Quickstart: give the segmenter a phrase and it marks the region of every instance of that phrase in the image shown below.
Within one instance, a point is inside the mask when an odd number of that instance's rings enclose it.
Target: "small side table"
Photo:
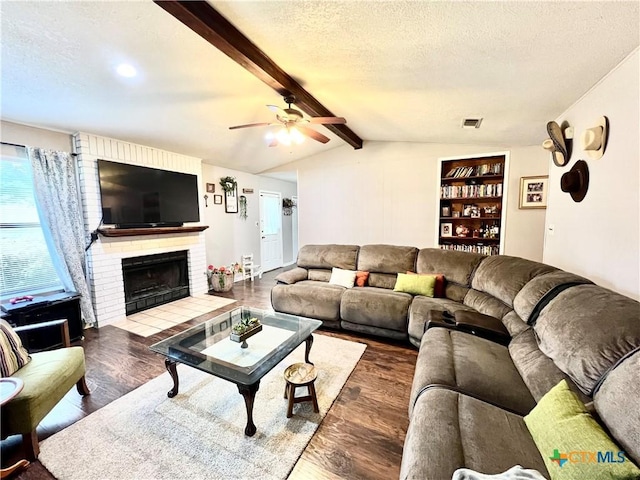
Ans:
[[[317,373],[316,369],[313,365],[306,363],[296,363],[286,368],[284,375],[286,382],[284,397],[288,399],[287,419],[293,415],[293,404],[306,401],[312,401],[314,412],[318,413],[319,411],[314,383],[317,377]],[[295,398],[295,392],[296,388],[305,386],[308,388],[309,395]]]
[[[6,377],[8,378],[0,378],[0,407],[19,394],[25,385],[22,380],[18,378]],[[23,459],[17,462],[13,465],[7,468],[0,469],[0,479],[3,479],[7,478],[14,473],[28,466],[29,462]]]

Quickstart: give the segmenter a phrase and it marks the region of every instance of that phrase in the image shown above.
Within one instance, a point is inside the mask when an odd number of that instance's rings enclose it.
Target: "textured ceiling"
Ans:
[[[529,145],[543,141],[545,122],[558,116],[640,44],[638,2],[552,2],[290,1],[211,1],[218,10],[331,111],[347,118],[350,129],[366,141],[408,141],[412,142]],[[14,2],[0,1],[2,36],[1,116],[6,120],[65,131],[85,131],[196,156],[211,164],[256,173],[344,144],[322,126],[314,127],[332,139],[326,146],[309,140],[300,146],[267,148],[263,139],[266,128],[229,131],[231,125],[272,120],[265,104],[285,105],[277,94],[152,2]],[[126,61],[136,66],[142,75],[132,81],[119,78],[112,72],[116,64]],[[460,129],[462,117],[485,117],[480,130]]]

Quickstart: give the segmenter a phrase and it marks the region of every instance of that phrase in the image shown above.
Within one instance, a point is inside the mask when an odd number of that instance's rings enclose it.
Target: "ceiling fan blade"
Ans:
[[[263,122],[261,123],[256,123],[240,125],[229,127],[229,129],[236,129],[253,127],[264,126],[268,126],[273,124],[269,122]]]
[[[303,134],[321,143],[326,144],[330,139],[324,135],[310,128],[300,125],[296,125],[295,129],[296,128]]]
[[[310,118],[310,123],[315,124],[345,124],[347,123],[345,118],[341,117],[314,117]]]

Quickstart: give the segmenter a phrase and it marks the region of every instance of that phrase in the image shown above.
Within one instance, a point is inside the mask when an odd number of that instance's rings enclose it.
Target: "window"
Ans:
[[[2,145],[2,154],[0,158],[0,298],[7,298],[13,296],[38,293],[62,289],[63,287],[54,268],[44,237],[35,203],[33,188],[32,169],[24,148],[19,148]]]

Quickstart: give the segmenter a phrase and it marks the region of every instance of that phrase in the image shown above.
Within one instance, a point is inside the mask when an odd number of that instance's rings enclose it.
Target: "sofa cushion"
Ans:
[[[368,286],[382,288],[386,289],[393,290],[395,286],[397,278],[397,274],[378,273],[374,272],[370,272],[368,280]]]
[[[640,346],[640,304],[634,300],[596,285],[578,285],[560,293],[542,310],[534,327],[542,352],[552,359],[561,370],[568,374],[583,392],[590,396],[599,379],[622,358]]]
[[[344,320],[340,322],[340,327],[344,330],[355,332],[362,334],[378,336],[379,337],[383,337],[399,341],[407,341],[407,336],[406,332],[394,330],[368,325],[349,322]]]
[[[23,347],[21,339],[6,320],[0,318],[0,373],[2,377],[8,377],[12,375],[30,361],[30,357],[26,349]]]
[[[409,311],[409,321],[408,328],[409,340],[414,346],[419,347],[424,332],[425,324],[428,312],[433,310],[454,312],[458,310],[474,310],[469,307],[460,303],[444,298],[433,298],[421,296],[416,296],[412,302]]]
[[[275,279],[278,283],[291,284],[304,280],[308,279],[308,270],[298,267],[289,270],[285,271],[277,275]]]
[[[320,269],[308,269],[308,280],[316,281],[321,282],[329,282],[332,274],[332,270]]]
[[[394,287],[394,291],[408,293],[414,295],[421,295],[434,298],[435,294],[435,289],[436,277],[431,275],[414,275],[398,273],[396,283]]]
[[[274,310],[280,312],[309,317],[321,320],[338,321],[340,317],[340,299],[346,288],[339,286],[317,281],[306,280],[290,285],[276,285],[272,288],[271,295],[271,300]]]
[[[513,362],[525,383],[537,402],[550,390],[562,380],[566,380],[570,387],[578,396],[582,402],[587,403],[591,401],[590,397],[584,395],[576,385],[571,381],[569,377],[556,366],[551,359],[542,353],[538,347],[533,329],[527,329],[518,335],[513,337],[508,347],[509,352]]]
[[[297,266],[308,269],[325,269],[330,270],[334,267],[350,270],[355,270],[359,247],[354,245],[343,245],[330,244],[326,245],[305,245],[299,250],[297,262]]]
[[[593,282],[572,273],[557,270],[537,276],[524,285],[514,299],[513,304],[514,310],[518,313],[519,317],[529,324],[533,323],[535,319],[531,317],[532,313],[542,307],[541,300],[545,299],[544,305],[549,302],[553,297],[563,289],[580,284],[588,284]]]
[[[487,257],[478,267],[472,279],[471,285],[473,289],[487,293],[512,307],[514,299],[520,290],[532,279],[540,275],[556,270],[558,268],[521,258],[501,255]]]
[[[640,465],[640,410],[639,406],[640,392],[640,351],[637,352],[625,359],[608,374],[594,396],[594,406],[601,420],[606,426],[616,441],[634,461],[636,465]]]
[[[437,327],[428,329],[423,336],[416,365],[409,406],[410,416],[412,415],[412,407],[423,390],[430,385],[445,386],[519,413],[528,413],[535,404],[535,402],[511,360],[507,347],[470,334]]]
[[[469,306],[481,313],[500,319],[501,319],[513,309],[500,300],[488,294],[472,289],[470,289],[465,296],[464,301],[463,299],[464,304]]]
[[[507,470],[517,464],[539,471],[548,478],[548,474],[543,461],[520,415],[515,414],[461,393],[442,388],[429,388],[420,397],[416,403],[406,436],[401,467],[400,479],[439,480],[450,479],[457,468],[468,468],[488,474],[496,474]]]
[[[619,458],[618,453],[620,449],[587,411],[584,405],[563,380],[546,394],[524,420],[545,462],[548,471],[554,480],[577,480],[601,478],[627,480],[640,479],[640,470],[629,460]],[[585,461],[581,452],[599,452],[612,452],[614,462],[602,462],[597,459]],[[563,452],[569,465],[569,469],[560,464]]]
[[[473,273],[481,262],[487,257],[478,254],[448,250],[444,250],[433,248],[426,248],[419,251],[416,263],[416,272],[420,273],[443,274],[447,280],[448,283],[453,282],[466,287],[470,287]]]
[[[445,297],[456,302],[463,303],[466,296],[470,289],[468,287],[464,286],[451,282],[447,282],[445,286]]]
[[[512,337],[516,336],[522,332],[531,328],[520,318],[516,312],[512,310],[503,317],[502,321]]]
[[[71,347],[31,354],[32,361],[15,373],[13,377],[21,379],[24,383],[24,388],[14,399],[2,406],[2,428],[4,432],[19,433],[29,433],[74,385],[84,375],[85,369],[84,351],[82,347]]]
[[[413,297],[409,294],[373,287],[363,287],[345,291],[340,302],[340,315],[343,320],[357,324],[366,325],[403,332],[407,332],[407,325],[408,311]]]
[[[395,274],[409,270],[413,271],[415,267],[415,263],[418,249],[414,247],[387,245],[362,245],[360,249],[357,262],[357,269],[372,272],[380,273]]]

